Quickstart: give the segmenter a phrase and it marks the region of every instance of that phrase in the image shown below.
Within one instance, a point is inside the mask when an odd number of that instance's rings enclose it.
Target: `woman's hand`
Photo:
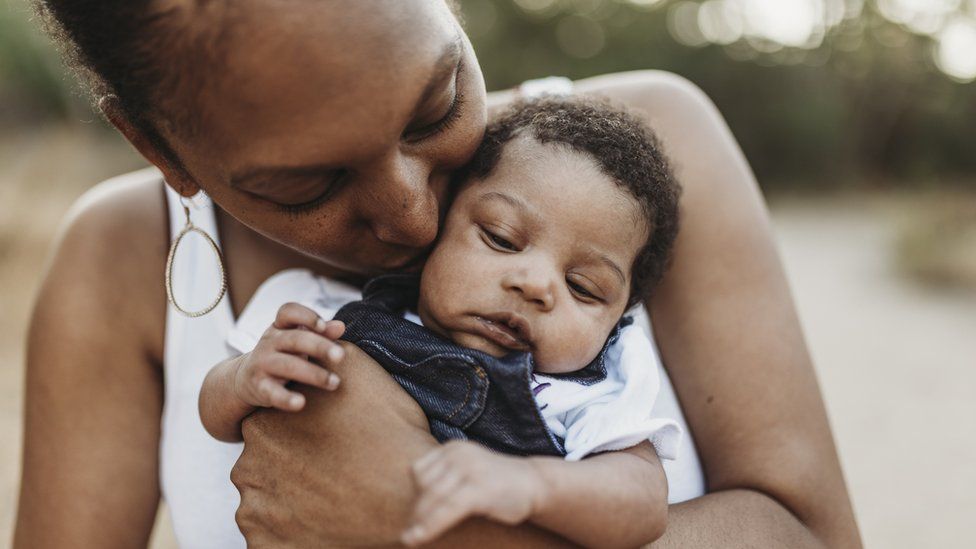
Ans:
[[[396,544],[411,515],[416,494],[410,472],[412,463],[438,446],[428,429],[427,421],[420,407],[382,368],[355,346],[342,342],[346,357],[335,369],[343,381],[338,390],[327,395],[315,388],[301,387],[307,403],[300,413],[286,413],[271,409],[259,410],[247,418],[243,425],[245,448],[230,477],[242,494],[237,519],[250,547],[282,548]],[[531,525],[514,528],[477,519],[468,520],[436,541],[433,546],[556,547],[571,546],[563,540]]]
[[[236,516],[250,547],[305,547],[329,545],[389,543],[397,539],[407,518],[407,505],[397,505],[413,496],[407,455],[419,455],[437,446],[429,433],[423,412],[386,372],[355,346],[342,342],[347,358],[335,366],[335,373],[344,379],[341,387],[327,395],[306,386],[299,389],[306,397],[306,406],[300,413],[284,413],[270,409],[257,411],[243,422],[245,448],[230,477],[241,493],[241,505]]]

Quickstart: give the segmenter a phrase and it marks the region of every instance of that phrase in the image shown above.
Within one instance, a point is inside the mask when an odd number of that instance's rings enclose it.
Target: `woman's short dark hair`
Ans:
[[[540,142],[562,144],[592,157],[603,172],[635,198],[649,230],[648,238],[636,257],[632,268],[629,307],[648,298],[668,267],[671,249],[678,232],[679,222],[678,204],[681,190],[659,141],[649,128],[633,115],[596,99],[549,97],[515,103],[489,125],[482,143],[462,177],[466,179],[483,179],[491,173],[499,161],[504,145],[519,135],[528,134]]]
[[[81,78],[96,99],[111,95],[127,121],[141,131],[175,167],[181,164],[161,135],[162,124],[184,135],[196,131],[195,118],[184,102],[179,107],[170,99],[191,100],[199,90],[189,90],[188,86],[200,86],[205,77],[192,73],[214,66],[221,51],[215,45],[221,31],[217,25],[191,25],[187,22],[206,9],[209,21],[219,20],[211,16],[215,12],[226,13],[231,3],[202,0],[188,6],[175,2],[168,5],[150,0],[36,0],[35,5],[49,32],[63,51],[67,62]],[[181,59],[194,61],[181,63]]]

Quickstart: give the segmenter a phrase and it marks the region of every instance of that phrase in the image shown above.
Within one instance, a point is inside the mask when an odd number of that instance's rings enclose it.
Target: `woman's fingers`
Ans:
[[[284,353],[276,353],[268,361],[264,369],[265,373],[276,377],[298,382],[328,390],[335,390],[339,384],[338,376],[324,368],[293,355]]]
[[[274,339],[274,346],[277,351],[306,356],[314,358],[324,365],[335,364],[343,359],[345,352],[339,344],[326,338],[319,334],[301,330],[285,330],[276,335]]]
[[[284,385],[270,378],[264,378],[258,382],[258,391],[265,401],[264,406],[277,408],[286,411],[299,411],[304,407],[305,399],[303,395],[299,393],[287,390]]]

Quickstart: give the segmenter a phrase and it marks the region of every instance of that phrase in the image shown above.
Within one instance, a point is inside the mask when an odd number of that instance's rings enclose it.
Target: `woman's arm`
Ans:
[[[30,328],[27,358],[23,472],[14,544],[18,548],[49,547],[104,548],[146,546],[151,531],[159,500],[157,461],[163,391],[160,364],[165,297],[162,286],[162,273],[166,250],[166,227],[162,189],[156,184],[101,186],[81,200],[65,230],[41,287]]]
[[[297,388],[306,395],[306,407],[298,414],[267,409],[259,410],[243,421],[244,450],[230,477],[241,492],[241,504],[236,517],[250,547],[278,548],[394,545],[409,522],[416,494],[410,471],[413,463],[438,445],[429,432],[424,412],[382,368],[356,347],[343,342],[347,357],[333,369],[343,381],[337,390],[328,394],[308,387]],[[482,519],[471,519],[438,540],[431,547],[562,547],[571,545],[535,526],[508,527]]]
[[[747,163],[724,121],[707,97],[689,82],[667,73],[647,71],[599,77],[578,82],[579,91],[604,95],[644,112],[648,124],[659,134],[683,184],[682,228],[675,246],[673,263],[650,308],[656,339],[697,445],[708,484],[709,495],[671,508],[669,528],[660,546],[723,546],[858,547],[860,540],[819,389],[774,244],[766,207]]]

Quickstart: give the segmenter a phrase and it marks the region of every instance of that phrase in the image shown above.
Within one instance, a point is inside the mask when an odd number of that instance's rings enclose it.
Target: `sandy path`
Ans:
[[[976,358],[976,295],[922,289],[894,275],[890,251],[895,211],[866,204],[832,203],[804,206],[780,204],[773,210],[777,235],[824,392],[848,482],[868,548],[976,547],[976,534],[970,526],[976,514]]]
[[[813,203],[778,203],[774,209],[777,235],[815,359],[865,540],[869,547],[976,547],[976,537],[968,524],[976,512],[976,440],[972,439],[976,402],[976,297],[923,290],[893,275],[890,258],[891,220],[888,209],[842,201]],[[47,137],[31,146],[0,147],[0,442],[0,546],[10,539],[15,507],[20,454],[23,366],[22,344],[27,313],[56,225],[73,198],[83,190],[79,183],[92,182],[135,164],[131,156],[115,153],[110,162],[77,145],[77,136]],[[157,548],[172,547],[172,536],[165,522],[152,545]],[[57,165],[44,161],[37,151],[48,155],[60,149],[64,156]],[[93,165],[87,158],[101,158]],[[59,166],[72,166],[68,173]]]

